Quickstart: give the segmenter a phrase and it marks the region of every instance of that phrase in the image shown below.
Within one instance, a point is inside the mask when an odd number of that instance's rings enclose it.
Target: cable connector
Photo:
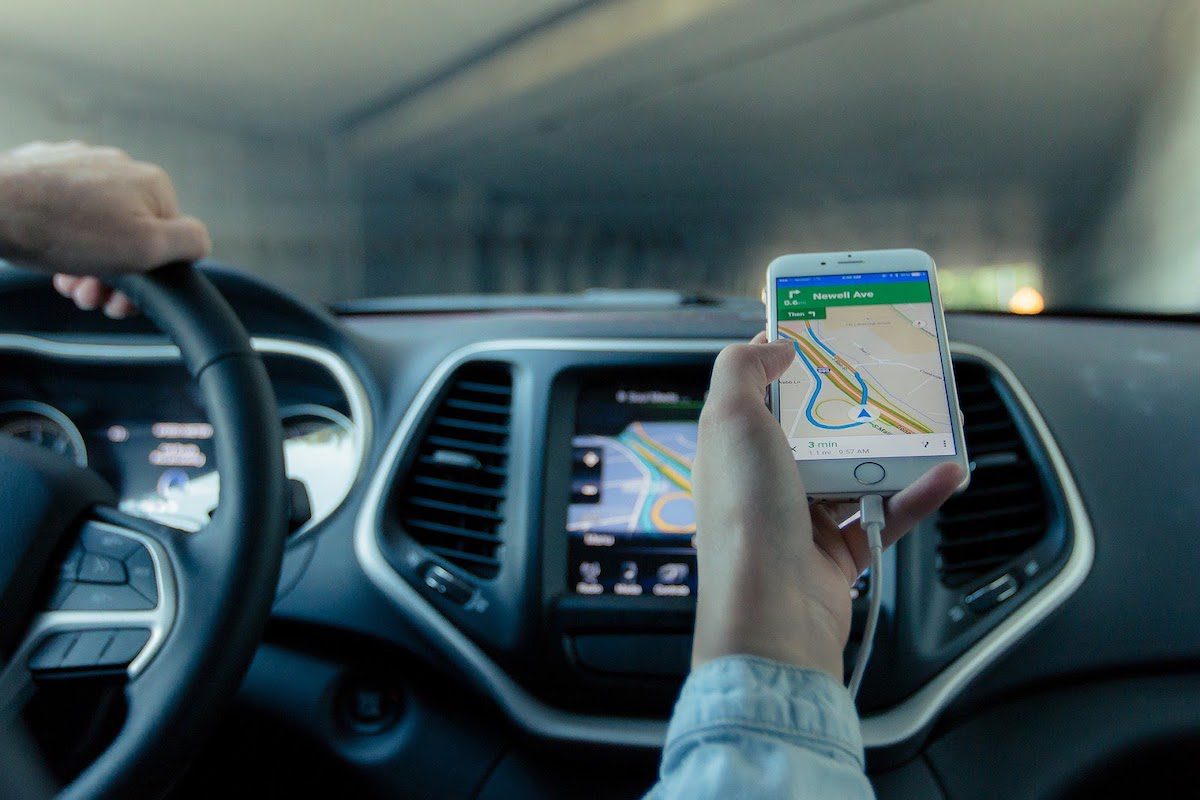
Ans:
[[[885,526],[885,520],[884,501],[880,495],[865,495],[860,500],[860,515],[859,524],[867,533],[869,546],[882,548],[881,534]]]
[[[871,574],[868,616],[848,687],[852,699],[856,698],[864,676],[870,657],[881,608],[883,579],[882,560],[882,532],[885,526],[884,502],[880,495],[865,495],[860,500],[859,526],[866,532],[871,562]]]

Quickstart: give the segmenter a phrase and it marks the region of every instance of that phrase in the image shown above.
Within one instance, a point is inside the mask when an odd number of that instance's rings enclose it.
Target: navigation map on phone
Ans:
[[[791,340],[798,356],[779,381],[780,419],[797,459],[883,457],[955,454],[946,384],[943,371],[928,272],[922,271],[779,277],[775,289],[778,337]]]

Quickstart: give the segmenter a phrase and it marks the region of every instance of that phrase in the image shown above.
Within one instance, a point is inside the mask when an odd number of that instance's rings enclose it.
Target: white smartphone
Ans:
[[[935,465],[950,460],[970,474],[934,261],[928,254],[914,249],[784,255],[772,261],[767,270],[768,337],[790,339],[798,357],[770,390],[770,405],[786,434],[810,498],[851,499],[870,493],[889,495],[903,489]]]

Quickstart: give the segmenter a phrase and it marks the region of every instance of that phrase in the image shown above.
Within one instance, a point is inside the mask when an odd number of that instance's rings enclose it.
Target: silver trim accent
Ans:
[[[378,538],[379,522],[393,472],[413,430],[452,371],[467,360],[486,353],[520,351],[714,353],[732,342],[728,340],[633,340],[629,339],[585,340],[544,338],[487,341],[473,344],[452,352],[434,368],[397,426],[369,486],[355,525],[354,550],[367,577],[409,616],[435,646],[439,646],[526,731],[546,738],[656,748],[664,743],[667,725],[665,720],[596,716],[565,711],[548,705],[531,695],[412,587],[387,563]],[[862,719],[863,744],[876,748],[903,743],[921,732],[971,680],[1074,593],[1089,572],[1094,553],[1094,538],[1084,504],[1066,463],[1030,396],[1006,365],[989,352],[971,345],[951,344],[952,353],[982,361],[995,370],[1008,385],[1040,439],[1063,492],[1074,538],[1069,559],[1049,583],[913,695],[891,708]]]
[[[175,618],[178,601],[178,592],[169,558],[164,548],[153,538],[127,528],[91,519],[88,524],[98,528],[109,530],[134,540],[148,548],[155,569],[159,603],[152,609],[121,611],[74,611],[52,610],[37,615],[16,652],[0,676],[0,708],[5,707],[19,689],[27,660],[36,648],[48,635],[59,632],[115,628],[147,628],[151,635],[140,652],[128,666],[126,672],[131,680],[137,677],[156,655],[169,633]]]
[[[951,344],[951,353],[981,361],[999,375],[1020,405],[1047,456],[1063,494],[1073,536],[1070,554],[1060,570],[1041,590],[1029,597],[1006,618],[920,689],[897,706],[864,719],[862,725],[864,744],[868,747],[881,747],[905,741],[921,731],[980,673],[1070,597],[1086,579],[1094,559],[1095,546],[1093,531],[1083,500],[1064,457],[1032,398],[1011,370],[995,355],[974,345]]]
[[[324,347],[289,339],[266,337],[251,337],[251,344],[258,353],[294,357],[312,362],[326,370],[340,387],[347,400],[351,422],[351,440],[356,452],[356,472],[337,503],[326,516],[310,520],[289,538],[289,543],[296,542],[340,507],[363,472],[372,434],[372,418],[367,394],[357,375],[344,359]],[[0,333],[0,350],[36,354],[61,360],[98,362],[113,361],[162,362],[179,361],[180,350],[173,344],[132,344],[64,341],[22,334]]]

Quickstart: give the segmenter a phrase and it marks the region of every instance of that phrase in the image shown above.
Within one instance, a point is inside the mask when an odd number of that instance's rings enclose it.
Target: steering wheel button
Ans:
[[[60,566],[60,580],[65,581],[72,581],[76,580],[77,575],[80,563],[84,555],[84,551],[79,546],[75,546]]]
[[[143,547],[139,547],[139,550],[129,557],[124,566],[128,574],[128,581],[130,586],[150,601],[157,604],[158,598],[157,586],[154,568],[150,553]]]
[[[87,553],[80,563],[77,580],[84,583],[123,584],[127,582],[125,567],[121,562],[115,559],[93,553]]]
[[[41,671],[55,669],[60,666],[64,658],[76,643],[80,634],[76,632],[65,632],[55,634],[42,641],[27,663],[28,668],[33,671]]]
[[[72,581],[64,580],[58,583],[51,594],[45,607],[49,610],[55,610],[60,609],[62,605],[70,594],[76,588],[76,584]]]
[[[64,656],[57,668],[62,669],[82,669],[96,666],[113,637],[113,630],[88,630],[80,632],[78,639],[75,644]]]
[[[128,557],[141,545],[133,539],[99,526],[94,523],[88,523],[84,528],[81,535],[81,542],[85,550],[89,552],[122,561]]]
[[[135,629],[120,629],[115,631],[111,641],[98,660],[95,666],[106,667],[125,667],[138,655],[149,639],[150,631],[141,627]]]
[[[118,585],[82,584],[75,586],[59,608],[65,611],[98,611],[143,610],[153,609],[155,604],[128,586]]]

